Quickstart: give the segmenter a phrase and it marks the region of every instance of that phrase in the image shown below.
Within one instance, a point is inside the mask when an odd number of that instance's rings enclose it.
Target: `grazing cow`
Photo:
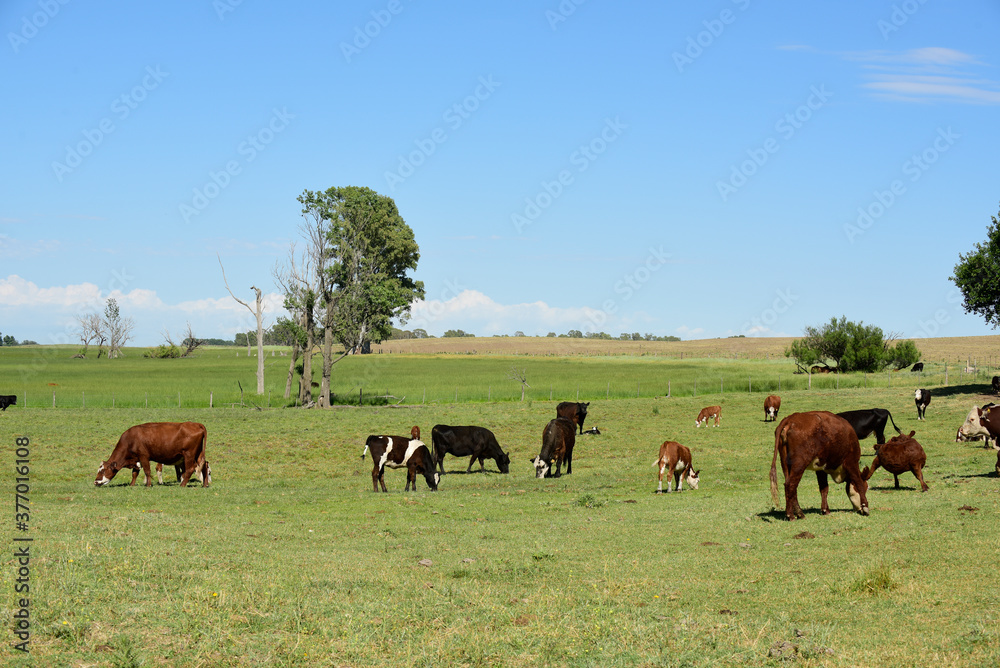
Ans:
[[[911,471],[920,483],[923,492],[927,491],[928,487],[923,478],[922,470],[926,464],[926,455],[922,447],[913,437],[916,432],[912,431],[907,435],[896,435],[887,443],[876,446],[876,455],[870,467],[866,466],[862,472],[863,479],[868,481],[880,465],[894,475],[896,489],[900,488],[898,476],[907,471]]]
[[[831,373],[835,371],[835,369],[825,365],[815,365],[810,368],[810,373]]]
[[[914,395],[918,416],[918,420],[922,420],[925,419],[925,413],[927,407],[931,401],[931,395],[929,390],[925,389],[916,389]]]
[[[956,442],[963,442],[984,439],[987,447],[996,447],[998,437],[1000,437],[1000,410],[995,413],[991,410],[997,405],[991,403],[980,407],[973,407],[962,425],[959,429],[956,436]]]
[[[815,470],[821,494],[821,512],[829,515],[828,494],[828,474],[836,483],[845,482],[847,494],[854,508],[862,515],[868,515],[867,486],[859,470],[860,447],[857,435],[846,420],[826,411],[813,411],[793,414],[783,419],[775,431],[775,446],[770,473],[771,493],[775,508],[780,508],[777,490],[776,465],[779,459],[784,477],[785,513],[789,521],[805,517],[797,498],[797,489],[805,470]]]
[[[436,491],[440,480],[440,475],[436,472],[432,455],[426,445],[421,440],[399,436],[369,435],[362,456],[370,450],[373,462],[372,480],[373,484],[373,491],[378,492],[380,485],[383,492],[388,492],[383,479],[385,467],[407,469],[407,481],[404,491],[416,490],[416,476],[419,472],[424,475],[427,485],[431,491]]]
[[[913,364],[910,370],[912,372],[922,372],[924,369],[924,363],[922,362],[918,362]]]
[[[994,376],[991,383],[992,389],[995,394],[1000,394],[1000,376]]]
[[[556,406],[557,417],[563,417],[578,425],[580,434],[583,434],[583,426],[587,413],[589,402],[585,403],[569,402],[561,402]]]
[[[765,399],[764,406],[765,416],[764,421],[776,421],[776,417],[780,408],[781,400],[779,396],[775,395],[770,395]]]
[[[163,422],[141,424],[130,428],[122,434],[108,459],[102,463],[98,470],[95,485],[104,486],[122,469],[132,469],[133,475],[130,485],[134,484],[140,468],[145,474],[147,487],[153,486],[149,462],[164,463],[170,465],[179,465],[183,463],[184,468],[179,485],[184,488],[196,470],[201,472],[203,488],[211,484],[205,453],[207,438],[207,429],[201,423],[189,422],[179,423]]]
[[[895,424],[889,411],[881,408],[874,408],[841,412],[836,414],[849,422],[854,429],[858,439],[863,440],[875,432],[877,445],[885,443],[884,432],[887,420],[892,422],[893,427],[899,435],[903,433]]]
[[[714,418],[714,427],[720,426],[721,406],[710,406],[704,408],[700,411],[696,420],[696,427],[700,427],[703,423],[707,425],[709,419]]]
[[[16,395],[0,395],[0,410],[5,411],[7,407],[12,405],[16,405]]]
[[[665,472],[668,472],[668,494],[672,491],[672,482],[677,491],[682,491],[683,483],[686,478],[691,489],[697,489],[699,482],[699,471],[692,470],[692,461],[690,449],[674,441],[666,441],[661,445],[658,460],[653,464],[659,468],[659,480],[657,493],[662,493],[662,480]]]
[[[564,461],[566,465],[566,475],[571,474],[572,453],[575,445],[576,427],[570,420],[560,417],[550,421],[543,430],[543,444],[539,455],[531,460],[536,472],[536,478],[557,477],[561,475],[561,467]],[[555,473],[552,475],[553,462],[555,462]]]
[[[432,428],[432,445],[437,464],[442,474],[444,473],[443,460],[446,453],[458,457],[471,456],[466,473],[470,473],[473,463],[478,459],[482,472],[484,469],[484,459],[489,458],[494,460],[500,472],[505,474],[509,472],[510,458],[501,448],[492,432],[484,427],[472,426],[451,426],[438,424]]]

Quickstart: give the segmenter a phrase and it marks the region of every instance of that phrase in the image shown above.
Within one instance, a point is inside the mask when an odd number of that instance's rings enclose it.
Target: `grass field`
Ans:
[[[715,666],[760,665],[851,666],[994,666],[1000,663],[1000,595],[992,584],[994,556],[1000,551],[1000,480],[994,474],[996,451],[952,440],[970,405],[986,403],[984,380],[952,379],[948,386],[921,379],[935,394],[925,422],[916,422],[911,382],[857,387],[782,389],[782,416],[801,410],[887,407],[903,430],[914,429],[928,456],[926,494],[909,475],[895,491],[891,475],[879,471],[870,483],[871,517],[855,515],[841,487],[831,489],[831,516],[818,515],[819,494],[807,475],[799,492],[806,519],[790,524],[772,509],[767,480],[773,448],[773,425],[763,422],[762,393],[728,392],[605,398],[603,381],[581,393],[603,435],[578,438],[572,476],[535,481],[529,459],[538,452],[542,428],[576,378],[623,373],[718,379],[735,363],[761,378],[785,368],[779,360],[684,359],[691,368],[671,368],[681,360],[594,358],[516,360],[564,392],[550,401],[541,381],[525,401],[460,398],[392,407],[338,407],[328,410],[231,408],[216,398],[216,408],[101,404],[91,388],[121,383],[165,397],[239,379],[248,391],[255,386],[245,357],[202,357],[152,371],[134,356],[102,366],[53,353],[44,368],[20,376],[26,358],[0,348],[0,379],[28,386],[29,404],[0,413],[6,486],[11,512],[3,525],[5,664],[47,666],[379,666],[390,665]],[[403,493],[404,472],[386,471],[387,495],[371,492],[371,461],[358,459],[368,433],[407,433],[415,423],[428,435],[434,423],[478,424],[492,429],[511,458],[511,474],[464,472],[467,462],[447,457],[439,492]],[[100,490],[92,482],[98,465],[127,426],[153,420],[197,420],[208,426],[213,486],[130,488],[122,475]],[[385,364],[390,359],[447,387],[480,385],[513,362],[488,356],[392,355],[357,372],[378,386],[404,369]],[[667,437],[689,446],[702,479],[699,490],[657,496],[654,458]],[[31,655],[14,653],[15,537],[31,535]],[[15,438],[31,438],[30,532],[14,535]],[[50,381],[68,397],[87,391],[87,405],[29,405],[32,393],[51,393]],[[711,402],[724,406],[720,429],[694,428],[694,415]],[[284,389],[283,368],[267,381],[276,396]],[[871,439],[862,442],[863,464],[871,459]]]

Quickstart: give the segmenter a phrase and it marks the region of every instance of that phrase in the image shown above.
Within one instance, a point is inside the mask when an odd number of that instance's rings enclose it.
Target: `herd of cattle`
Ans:
[[[927,458],[913,431],[904,436],[887,409],[874,408],[834,413],[823,411],[800,412],[787,416],[777,425],[770,475],[771,494],[775,508],[781,508],[777,486],[777,469],[779,462],[784,479],[784,510],[789,521],[805,516],[797,500],[797,488],[805,471],[815,471],[821,494],[821,513],[828,514],[829,478],[845,485],[852,506],[863,515],[868,515],[867,482],[879,467],[893,474],[898,489],[899,475],[910,471],[920,483],[922,491],[929,489],[921,474]],[[429,448],[420,438],[420,428],[414,425],[409,436],[370,435],[360,458],[371,453],[373,491],[388,492],[384,480],[385,467],[407,469],[406,491],[417,489],[417,476],[422,474],[429,489],[438,490],[446,455],[470,458],[466,472],[478,461],[482,471],[485,459],[492,459],[501,473],[509,473],[510,459],[489,429],[477,426],[434,425]],[[94,485],[105,486],[120,470],[132,470],[132,486],[142,470],[146,486],[152,486],[151,463],[155,463],[161,485],[163,464],[172,465],[182,488],[195,476],[205,487],[211,483],[211,470],[206,458],[207,429],[196,422],[164,423],[135,425],[122,434],[109,457],[100,465]],[[531,459],[536,478],[556,477],[571,473],[576,434],[600,434],[596,428],[583,431],[589,403],[563,402],[557,405],[556,416],[543,427],[541,452]],[[693,468],[690,449],[674,441],[665,441],[654,464],[659,470],[658,494],[663,490],[663,476],[667,473],[667,492],[698,488],[700,472]],[[956,441],[984,440],[987,446],[997,448],[1000,437],[1000,406],[990,403],[971,410],[956,435]],[[875,456],[870,466],[860,469],[860,441],[875,434]],[[702,408],[696,419],[696,428],[714,419],[714,426],[720,426],[721,406]],[[765,421],[776,421],[782,400],[776,395],[769,395],[764,402]],[[924,388],[913,393],[919,420],[923,420],[932,395]],[[884,429],[890,421],[897,434],[887,442]],[[1000,377],[993,377],[994,388],[1000,393]],[[1000,452],[995,469],[1000,476]]]

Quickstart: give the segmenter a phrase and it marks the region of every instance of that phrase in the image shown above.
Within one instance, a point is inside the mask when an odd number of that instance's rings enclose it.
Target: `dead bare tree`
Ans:
[[[80,326],[78,334],[80,340],[84,347],[81,354],[85,357],[89,349],[90,344],[96,342],[98,346],[98,358],[101,356],[106,338],[103,321],[100,315],[96,313],[90,313],[75,317]]]
[[[526,382],[526,369],[518,370],[513,364],[507,375],[509,379],[513,380],[521,384],[521,401],[524,402],[525,393],[525,389],[530,389],[530,385]]]
[[[134,320],[129,317],[122,317],[117,302],[114,298],[109,298],[106,304],[102,330],[106,332],[109,346],[108,357],[113,359],[123,355],[121,350],[131,338],[134,328]]]
[[[225,275],[224,266],[222,265],[221,258],[217,255],[222,271],[224,282],[227,289],[233,299],[247,308],[256,317],[257,333],[257,394],[262,395],[264,391],[263,320],[263,298],[261,289],[254,286],[250,287],[256,293],[255,308],[251,308],[249,304],[235,296],[229,286]]]
[[[293,319],[300,331],[293,345],[292,356],[287,377],[285,398],[289,398],[299,352],[303,354],[303,367],[299,385],[298,402],[304,406],[312,405],[312,375],[311,362],[315,341],[316,278],[311,254],[307,252],[297,257],[295,244],[291,245],[288,258],[284,264],[277,263],[272,272],[273,276],[285,295],[285,308],[293,314]]]
[[[199,347],[204,344],[204,340],[196,339],[191,325],[189,321],[187,324],[187,335],[183,342],[185,347],[184,351],[181,355],[181,357],[186,357],[190,355]]]

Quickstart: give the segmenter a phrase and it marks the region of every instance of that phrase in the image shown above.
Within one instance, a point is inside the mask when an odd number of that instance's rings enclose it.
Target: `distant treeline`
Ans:
[[[584,333],[579,330],[571,330],[561,335],[550,331],[544,338],[569,338],[635,341],[682,341],[678,336],[658,336],[651,333],[641,334],[639,332],[629,333],[624,332],[617,336],[612,335],[605,332],[590,332]],[[422,329],[406,330],[393,328],[391,340],[437,338]],[[462,337],[473,337],[477,335],[458,329],[456,330],[448,330],[444,333],[442,338]],[[503,334],[495,334],[492,338],[519,337],[526,337],[525,332],[518,330],[511,335]]]
[[[34,345],[38,345],[36,341],[25,339],[19,343],[16,338],[11,335],[0,335],[0,346]]]

